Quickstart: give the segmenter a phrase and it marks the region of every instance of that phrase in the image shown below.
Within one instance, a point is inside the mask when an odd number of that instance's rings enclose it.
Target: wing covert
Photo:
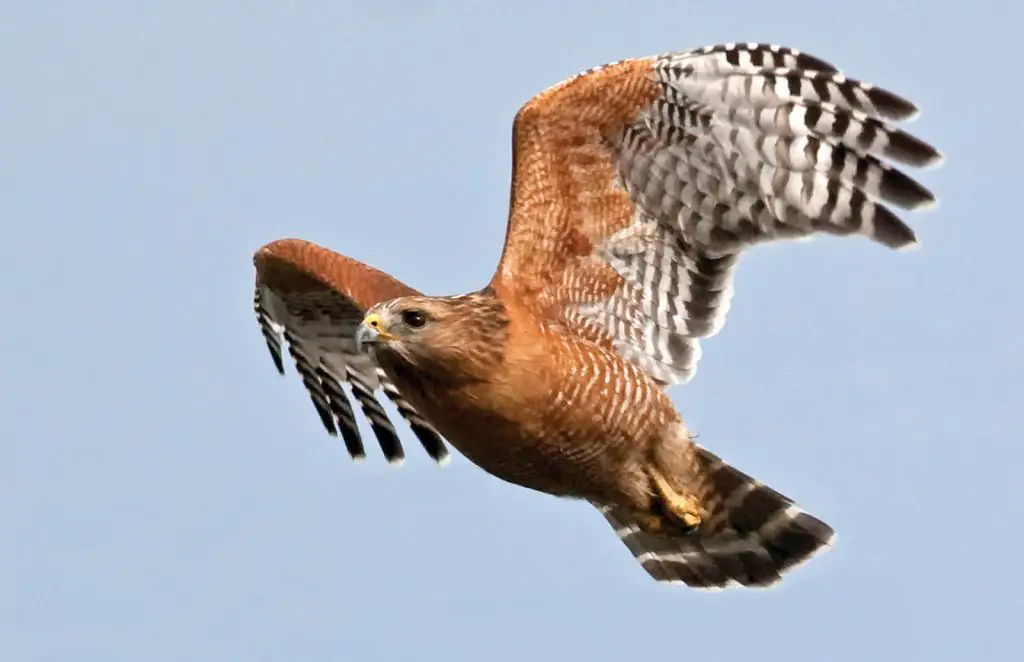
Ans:
[[[378,302],[419,293],[386,273],[312,243],[296,239],[283,239],[259,248],[254,257],[256,276],[254,306],[258,322],[278,373],[284,374],[283,350],[287,349],[327,432],[334,436],[340,434],[351,457],[357,459],[365,458],[365,450],[352,405],[344,387],[345,383],[369,422],[387,461],[399,464],[404,458],[404,451],[397,432],[374,393],[379,389],[394,403],[429,455],[440,464],[448,461],[449,453],[444,440],[423,417],[417,413],[367,355],[358,351],[355,342],[355,331],[366,310]]]
[[[588,71],[541,92],[520,109],[513,126],[513,173],[508,227],[504,250],[491,286],[532,305],[540,316],[561,323],[571,331],[616,348],[662,384],[678,383],[693,377],[700,354],[699,339],[715,334],[724,323],[731,298],[735,268],[742,251],[762,243],[827,235],[861,235],[893,249],[915,245],[915,234],[890,208],[919,209],[936,202],[932,193],[891,163],[928,167],[943,159],[932,146],[889,123],[915,117],[916,106],[891,92],[844,76],[835,66],[790,48],[759,44],[727,44],[608,64]]]

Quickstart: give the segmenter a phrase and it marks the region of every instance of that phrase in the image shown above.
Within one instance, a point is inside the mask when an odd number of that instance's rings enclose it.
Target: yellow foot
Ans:
[[[698,528],[703,521],[703,514],[699,502],[692,496],[679,494],[670,485],[667,480],[654,466],[648,468],[651,477],[670,515],[689,528]]]

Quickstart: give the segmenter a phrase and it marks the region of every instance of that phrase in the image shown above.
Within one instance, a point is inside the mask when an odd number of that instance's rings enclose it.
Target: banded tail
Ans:
[[[648,573],[658,582],[683,583],[694,588],[717,589],[736,584],[752,587],[768,587],[780,581],[784,573],[831,545],[835,533],[830,526],[796,506],[792,500],[733,467],[698,445],[698,458],[719,505],[711,514],[708,526],[687,534],[661,537],[646,533],[633,521],[627,509],[601,505],[597,506],[630,551]]]

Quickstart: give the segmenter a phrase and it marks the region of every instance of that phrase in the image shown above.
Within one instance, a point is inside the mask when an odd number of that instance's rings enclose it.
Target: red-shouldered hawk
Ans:
[[[348,382],[389,460],[402,460],[403,446],[374,393],[379,387],[393,400],[434,460],[447,459],[444,437],[477,466],[508,482],[557,496],[587,500],[601,511],[645,570],[656,579],[698,587],[765,586],[833,541],[833,529],[779,493],[727,464],[694,441],[664,390],[693,376],[700,353],[699,341],[721,329],[728,308],[737,261],[744,249],[761,243],[821,235],[862,235],[891,248],[912,246],[916,236],[886,205],[916,210],[935,201],[930,191],[882,159],[923,167],[942,160],[935,148],[886,122],[914,117],[916,106],[891,92],[845,77],[833,65],[790,48],[758,44],[729,44],[624,61],[589,70],[537,95],[520,109],[514,121],[511,202],[505,247],[495,275],[484,288],[463,296],[427,297],[367,265],[298,239],[278,240],[256,251],[256,314],[278,369],[283,372],[281,333],[328,432],[341,433],[353,458],[365,453],[343,383]]]

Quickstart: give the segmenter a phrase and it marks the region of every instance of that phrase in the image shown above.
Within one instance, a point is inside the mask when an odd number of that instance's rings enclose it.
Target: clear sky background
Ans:
[[[1022,480],[1024,226],[1020,202],[1021,12],[1009,3],[866,0],[855,2],[377,2],[9,2],[0,3],[0,423],[0,659],[7,661],[353,660],[622,660],[626,659],[835,661],[1008,659],[1019,653],[1024,529]],[[946,152],[947,164],[920,177],[942,198],[938,210],[907,216],[920,234],[923,250],[899,255],[860,240],[826,240],[757,250],[742,265],[729,325],[707,344],[697,380],[671,394],[706,444],[836,526],[838,544],[769,591],[734,590],[712,594],[652,583],[596,511],[494,481],[458,455],[446,469],[433,466],[404,427],[410,453],[404,468],[389,468],[376,450],[359,466],[324,432],[295,372],[277,378],[251,312],[252,251],[274,238],[300,236],[365,260],[430,293],[474,290],[490,276],[502,246],[508,196],[511,120],[520,103],[552,83],[603,62],[733,40],[780,42],[831,60],[850,74],[905,94],[924,109],[913,130]]]

